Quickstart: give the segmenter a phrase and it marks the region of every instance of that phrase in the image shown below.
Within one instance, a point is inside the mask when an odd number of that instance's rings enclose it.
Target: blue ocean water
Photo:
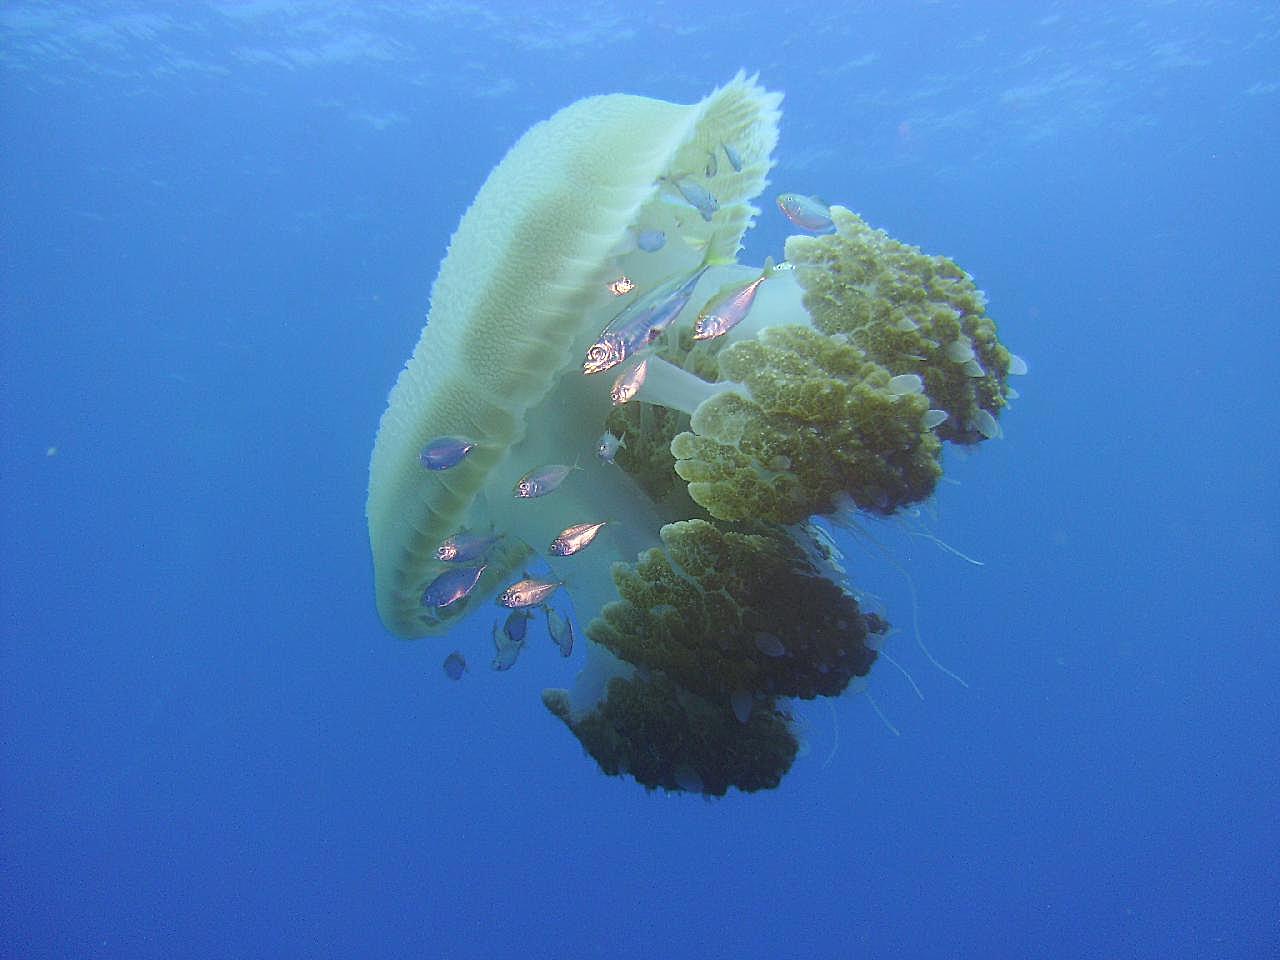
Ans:
[[[1280,954],[1280,603],[1280,458],[1269,415],[1278,398],[1280,319],[1280,13],[1258,3],[569,4],[233,2],[56,4],[11,0],[0,8],[0,465],[4,551],[0,566],[0,954],[7,957],[1265,957]],[[881,663],[866,695],[796,707],[807,752],[777,790],[710,801],[604,776],[538,698],[581,665],[537,644],[506,674],[484,667],[487,636],[401,643],[377,620],[364,512],[369,450],[388,390],[416,340],[447,239],[490,169],[525,128],[584,95],[621,91],[692,103],[744,67],[787,96],[773,187],[836,199],[900,239],[955,258],[987,293],[1003,339],[1031,363],[1000,440],[948,465],[928,529],[985,564],[977,568],[890,523],[873,532],[914,584],[860,538],[843,541],[854,577],[906,626],[915,589],[922,636],[966,687],[933,668],[908,637],[892,649],[923,692]],[[757,263],[790,232],[769,202],[744,257]],[[480,665],[455,684],[439,668],[454,645]]]

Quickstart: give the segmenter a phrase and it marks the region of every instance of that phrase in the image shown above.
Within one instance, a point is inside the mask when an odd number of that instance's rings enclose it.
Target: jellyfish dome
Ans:
[[[982,294],[956,264],[893,240],[841,206],[829,207],[829,232],[787,240],[784,269],[736,264],[743,235],[754,223],[778,138],[781,97],[741,74],[693,106],[621,94],[581,99],[525,133],[489,176],[457,228],[432,290],[427,325],[389,397],[372,453],[367,508],[379,616],[393,634],[408,639],[447,634],[470,609],[511,597],[536,552],[553,572],[537,590],[567,590],[586,625],[586,664],[570,690],[544,690],[543,700],[608,774],[626,774],[647,787],[711,794],[776,787],[798,752],[783,698],[834,696],[871,670],[886,621],[862,611],[809,521],[857,510],[884,517],[930,496],[941,474],[942,443],[973,445],[995,436],[1011,392],[1006,379],[1026,367],[999,343]],[[459,535],[484,546],[466,576],[452,572]],[[573,530],[593,530],[582,549],[547,551]],[[695,340],[695,322],[715,313],[717,337]],[[529,476],[555,481],[527,496]],[[596,456],[607,433],[609,457]],[[466,590],[439,591],[460,579]]]

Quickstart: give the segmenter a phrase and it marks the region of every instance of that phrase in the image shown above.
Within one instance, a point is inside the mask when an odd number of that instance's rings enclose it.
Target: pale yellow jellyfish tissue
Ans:
[[[428,318],[416,348],[390,394],[371,457],[367,512],[379,615],[391,633],[407,638],[442,633],[468,604],[424,609],[422,591],[445,567],[434,554],[441,541],[462,528],[495,529],[509,538],[488,565],[471,599],[484,602],[521,569],[527,544],[540,552],[569,525],[606,519],[613,521],[586,558],[569,558],[555,571],[590,612],[616,596],[610,576],[610,559],[634,559],[638,550],[655,545],[662,522],[685,519],[646,498],[622,471],[597,459],[594,451],[610,408],[610,376],[582,376],[582,355],[620,305],[609,284],[624,275],[643,289],[698,266],[706,253],[729,259],[758,211],[750,202],[763,188],[776,142],[780,98],[741,74],[697,104],[683,105],[624,94],[584,98],[530,129],[494,169],[459,224],[433,287]],[[671,188],[674,181],[707,167],[707,158],[728,144],[743,161],[739,171],[722,164],[712,184],[718,207],[709,221]],[[533,467],[554,463],[580,465],[554,495],[527,502],[512,497],[512,484]],[[418,458],[427,441],[444,436],[466,436],[478,446],[451,470],[427,471]],[[638,232],[663,230],[669,240],[656,252],[637,245]]]

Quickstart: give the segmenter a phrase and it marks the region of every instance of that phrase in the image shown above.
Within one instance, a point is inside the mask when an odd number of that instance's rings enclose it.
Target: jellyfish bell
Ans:
[[[494,528],[527,543],[548,543],[577,516],[625,516],[611,542],[620,559],[656,542],[656,531],[667,518],[624,477],[592,458],[609,405],[608,382],[582,376],[580,361],[617,307],[607,283],[623,273],[644,290],[676,272],[696,270],[704,255],[697,245],[715,242],[718,254],[731,258],[757,209],[749,201],[763,189],[767,165],[757,164],[718,184],[718,209],[711,224],[695,216],[677,232],[660,178],[705,160],[706,144],[751,144],[756,155],[769,156],[776,142],[780,99],[742,74],[695,105],[681,105],[629,95],[592,97],[573,104],[526,132],[490,175],[460,222],[433,287],[429,315],[416,348],[393,388],[373,446],[367,507],[379,615],[391,633],[407,638],[444,633],[455,617],[446,606],[424,620],[419,598],[441,569],[435,548],[459,528]],[[587,475],[545,509],[519,511],[509,501],[512,481],[538,462],[574,462],[579,455]],[[461,434],[478,441],[475,450],[449,471],[423,472],[418,456],[430,439]],[[575,569],[575,595],[603,604],[611,590],[608,559],[594,564],[595,576]],[[669,240],[660,251],[618,255],[638,229],[666,231]],[[475,592],[494,591],[521,560],[494,556]]]

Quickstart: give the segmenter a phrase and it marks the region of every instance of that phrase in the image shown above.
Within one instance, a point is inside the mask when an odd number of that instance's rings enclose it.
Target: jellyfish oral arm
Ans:
[[[641,399],[692,415],[699,405],[711,398],[725,392],[737,392],[746,394],[746,387],[733,382],[709,382],[667,361],[654,357],[649,360],[648,371]]]

